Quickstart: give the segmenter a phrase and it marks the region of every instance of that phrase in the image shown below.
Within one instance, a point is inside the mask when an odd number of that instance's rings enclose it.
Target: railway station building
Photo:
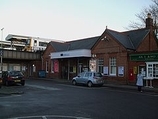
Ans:
[[[57,42],[51,41],[48,45],[42,56],[42,70],[46,70],[46,78],[59,78],[71,80],[73,76],[75,76],[79,73],[83,71],[88,71],[88,70],[101,72],[103,74],[106,81],[128,84],[135,84],[136,80],[136,76],[140,71],[144,76],[145,81],[146,79],[145,85],[154,86],[158,86],[157,80],[158,78],[158,42],[154,30],[153,24],[153,20],[149,13],[146,22],[146,27],[141,29],[133,30],[122,32],[120,32],[106,28],[104,32],[99,36],[88,38],[82,39],[66,42]],[[151,80],[148,82],[146,81]]]
[[[19,70],[26,69],[24,72],[27,76],[36,77],[40,77],[40,72],[43,71],[45,72],[45,78],[51,78],[71,80],[75,76],[84,71],[94,71],[101,72],[104,76],[105,80],[113,83],[130,84],[135,84],[136,80],[136,77],[139,72],[144,75],[144,83],[146,86],[153,87],[158,86],[158,43],[157,36],[155,33],[155,29],[153,25],[153,19],[149,13],[146,19],[146,24],[145,28],[135,30],[131,30],[123,32],[116,31],[106,28],[104,32],[99,36],[92,37],[70,41],[64,42],[60,42],[52,40],[47,45],[46,49],[38,55],[38,52],[34,52],[33,51],[31,55],[28,51],[25,53],[30,55],[27,59],[25,54],[21,55],[18,54],[18,51],[15,51],[12,55],[6,54],[6,58],[3,57],[4,65],[9,66],[13,69],[21,69]],[[9,37],[10,40],[15,40],[16,38],[12,36],[11,38]],[[37,44],[36,40],[32,43],[35,45]],[[13,61],[12,58],[14,55],[17,52]],[[16,60],[16,58],[18,55],[20,59]],[[21,53],[25,51],[19,51]],[[37,57],[34,57],[36,53]],[[25,60],[20,60],[23,58]],[[8,69],[7,67],[3,69]]]

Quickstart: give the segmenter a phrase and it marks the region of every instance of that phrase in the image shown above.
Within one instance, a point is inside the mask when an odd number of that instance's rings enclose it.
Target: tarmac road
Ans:
[[[74,86],[69,83],[71,82],[61,82],[49,80],[32,80],[28,79],[25,86],[16,86],[2,87],[6,92],[10,91],[10,93],[0,93],[0,119],[12,118],[17,119],[65,119],[63,118],[70,119],[128,119],[142,119],[140,118],[147,119],[157,119],[158,117],[157,111],[158,103],[158,97],[157,93],[149,92],[145,92],[141,93],[134,90],[130,90],[120,89],[112,87],[94,87],[90,88],[85,86]]]

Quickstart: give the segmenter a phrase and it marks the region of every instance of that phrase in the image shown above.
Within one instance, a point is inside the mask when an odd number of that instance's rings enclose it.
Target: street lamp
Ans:
[[[1,41],[4,41],[3,40],[3,32],[4,28],[1,28]],[[2,42],[1,43],[1,50],[2,48]]]
[[[0,73],[2,73],[3,69],[3,64],[2,57],[3,53],[2,46],[3,36],[3,32],[4,28],[2,28],[1,31],[1,48],[0,53],[1,65],[1,72]]]

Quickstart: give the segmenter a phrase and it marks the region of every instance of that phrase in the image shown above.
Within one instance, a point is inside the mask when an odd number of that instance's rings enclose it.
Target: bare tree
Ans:
[[[139,20],[139,22],[131,22],[129,25],[128,29],[137,29],[144,28],[146,24],[145,25],[146,21],[146,18],[148,13],[150,13],[154,21],[154,27],[157,32],[158,26],[158,21],[157,23],[158,19],[158,0],[152,0],[153,3],[150,5],[148,6],[150,7],[143,8],[143,10],[138,14],[136,14],[136,16]]]

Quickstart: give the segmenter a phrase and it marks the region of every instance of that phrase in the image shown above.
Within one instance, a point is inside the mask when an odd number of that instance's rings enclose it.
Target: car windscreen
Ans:
[[[100,73],[94,73],[94,76],[97,77],[102,77],[102,74]]]
[[[85,73],[86,72],[83,72],[78,75],[79,77],[83,77]]]
[[[12,71],[8,73],[10,74],[8,75],[15,76],[23,76],[23,73],[19,71]]]

